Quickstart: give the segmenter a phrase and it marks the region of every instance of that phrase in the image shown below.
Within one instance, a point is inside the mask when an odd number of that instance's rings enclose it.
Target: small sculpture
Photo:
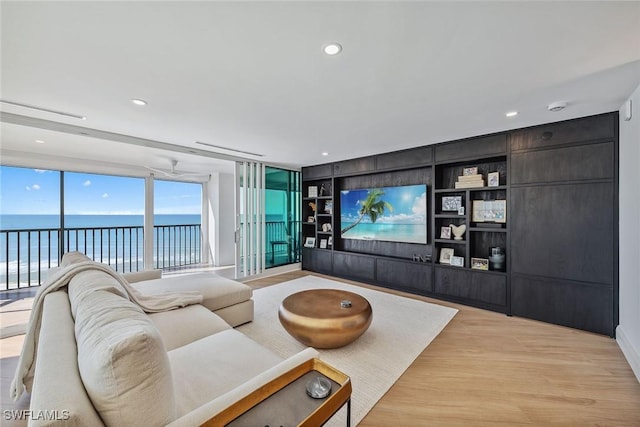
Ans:
[[[466,230],[466,225],[464,224],[457,226],[453,224],[450,224],[450,227],[454,236],[454,240],[462,240],[462,237]]]
[[[308,204],[311,208],[314,213],[316,212],[316,203],[312,202],[309,202]]]

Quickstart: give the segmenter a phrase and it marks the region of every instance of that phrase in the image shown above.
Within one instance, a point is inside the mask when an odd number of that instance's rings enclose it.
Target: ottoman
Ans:
[[[196,291],[203,295],[202,305],[212,311],[226,321],[230,326],[235,327],[253,320],[254,308],[252,297],[252,288],[244,284],[221,276],[211,272],[198,273],[181,275],[174,275],[167,277],[143,280],[135,282],[130,281],[132,286],[142,293],[149,295],[160,294],[171,292]],[[124,276],[129,279],[128,275]]]

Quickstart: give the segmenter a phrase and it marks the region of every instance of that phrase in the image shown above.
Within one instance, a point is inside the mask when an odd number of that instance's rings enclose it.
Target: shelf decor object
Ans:
[[[491,255],[489,258],[490,265],[492,270],[502,271],[504,269],[504,265],[505,257],[504,248],[500,247],[491,247]]]
[[[474,174],[472,175],[466,175],[458,176],[458,180],[455,183],[455,189],[477,188],[485,186],[485,182],[481,174]]]
[[[477,200],[473,200],[472,205],[472,222],[485,222],[506,223],[506,200],[497,200],[491,201]]]
[[[485,258],[478,258],[472,257],[471,260],[471,267],[472,269],[481,270],[488,270],[489,268],[489,260]]]
[[[498,187],[499,185],[499,172],[489,172],[487,178],[487,183],[488,187]]]
[[[450,265],[458,267],[464,267],[464,257],[456,256],[452,256],[450,260]]]
[[[462,206],[462,196],[442,196],[442,211],[458,211]]]
[[[308,197],[318,197],[318,187],[316,186],[309,186],[308,189]]]
[[[448,226],[445,226],[441,227],[440,239],[451,239],[451,228]]]
[[[477,175],[478,173],[478,167],[466,167],[464,168],[463,169],[463,176],[468,176]]]
[[[310,248],[314,248],[315,246],[315,241],[316,241],[315,237],[307,237],[304,244],[304,247]]]
[[[463,236],[466,230],[466,225],[464,224],[457,226],[454,224],[450,224],[450,228],[454,236],[454,240],[462,240],[462,236]]]
[[[439,260],[440,264],[449,264],[451,263],[451,259],[454,255],[454,250],[451,248],[442,248],[440,251],[440,255]]]
[[[327,239],[321,239],[320,242],[320,248],[322,249],[326,249],[327,247]]]

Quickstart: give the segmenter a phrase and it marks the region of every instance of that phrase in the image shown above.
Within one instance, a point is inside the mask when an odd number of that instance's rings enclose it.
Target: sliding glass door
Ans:
[[[267,268],[300,261],[300,173],[267,166],[254,162],[238,162],[236,166],[236,271],[237,277],[245,277],[262,273]]]

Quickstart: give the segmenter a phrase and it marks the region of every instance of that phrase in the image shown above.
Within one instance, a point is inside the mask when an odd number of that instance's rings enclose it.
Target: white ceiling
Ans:
[[[200,156],[202,150],[238,154],[195,144],[199,141],[265,155],[247,158],[293,167],[328,162],[616,110],[640,83],[640,2],[294,2],[152,2],[1,2],[1,99],[87,116],[86,121],[4,104],[3,112],[145,139],[148,143],[115,142],[12,123],[2,123],[0,146],[4,165],[26,158],[38,162],[53,158],[82,159],[85,169],[101,162],[134,167],[169,167],[169,158],[180,159],[178,169],[206,172],[231,169],[230,163]],[[343,53],[334,57],[323,55],[321,47],[332,40],[343,44]],[[551,113],[545,106],[560,99],[570,104],[563,112]],[[147,107],[138,107],[129,102],[133,97],[148,100]],[[505,118],[506,111],[520,111],[516,118]],[[172,144],[154,149],[155,142]]]

